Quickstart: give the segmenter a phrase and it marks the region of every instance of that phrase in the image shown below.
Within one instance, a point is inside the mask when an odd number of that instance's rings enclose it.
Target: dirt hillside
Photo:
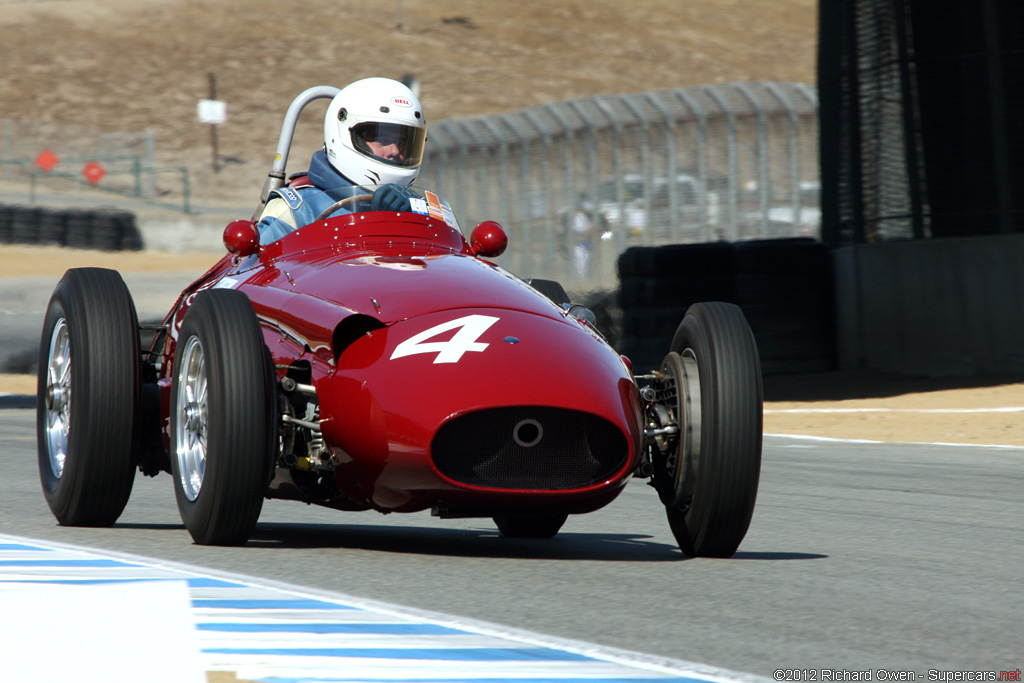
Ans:
[[[284,111],[293,97],[310,85],[340,86],[374,74],[398,79],[409,73],[419,78],[427,121],[499,113],[547,102],[601,94],[630,93],[702,84],[761,80],[815,83],[817,0],[687,0],[558,0],[396,0],[392,1],[308,0],[298,3],[261,0],[0,0],[1,50],[9,67],[0,72],[0,119],[34,123],[42,140],[71,128],[98,133],[153,133],[159,162],[166,165],[210,166],[210,127],[197,121],[197,101],[209,97],[209,73],[216,75],[217,97],[227,103],[227,122],[217,127],[219,153],[230,162],[221,173],[206,176],[200,191],[212,196],[242,194],[248,200],[259,189],[272,157]],[[312,149],[320,144],[313,104],[297,135],[295,148]]]

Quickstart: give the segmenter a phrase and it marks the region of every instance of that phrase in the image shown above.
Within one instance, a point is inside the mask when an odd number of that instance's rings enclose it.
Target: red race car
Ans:
[[[197,544],[243,544],[256,526],[264,498],[290,499],[343,510],[431,511],[442,517],[491,517],[504,537],[546,538],[555,535],[570,515],[591,512],[613,501],[632,477],[646,477],[658,491],[679,546],[686,555],[731,556],[746,534],[756,498],[762,441],[761,375],[756,345],[741,310],[725,303],[696,303],[685,315],[659,372],[634,377],[629,362],[606,343],[586,308],[570,303],[561,286],[552,281],[522,279],[485,260],[502,254],[508,239],[499,225],[487,220],[465,238],[448,203],[435,193],[418,189],[414,212],[365,211],[368,196],[357,187],[324,217],[262,247],[253,221],[234,221],[223,232],[227,255],[183,292],[144,351],[132,297],[117,271],[87,268],[69,270],[57,286],[47,309],[40,350],[37,420],[41,485],[52,512],[62,525],[113,525],[127,503],[137,469],[148,475],[171,472],[181,517]],[[298,97],[287,114],[268,188],[281,184],[297,115],[310,100],[331,95],[332,88],[314,88]]]

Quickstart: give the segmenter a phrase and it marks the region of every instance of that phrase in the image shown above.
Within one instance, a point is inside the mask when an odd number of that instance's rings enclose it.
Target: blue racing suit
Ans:
[[[324,150],[319,150],[312,155],[308,175],[309,184],[296,187],[283,187],[271,192],[268,198],[268,209],[274,199],[284,202],[294,220],[293,224],[278,215],[267,215],[266,209],[257,224],[261,245],[269,244],[298,228],[313,222],[319,214],[339,199],[349,195],[353,184],[343,176],[329,163]],[[344,192],[331,192],[343,189]]]
[[[410,198],[419,196],[408,187],[390,183],[371,188],[355,190],[355,186],[336,170],[328,161],[324,150],[313,153],[308,174],[308,184],[294,187],[286,186],[271,192],[266,206],[257,223],[260,234],[260,244],[265,245],[275,241],[298,228],[311,223],[324,211],[339,200],[352,197],[354,193],[373,193],[370,211],[411,211]]]

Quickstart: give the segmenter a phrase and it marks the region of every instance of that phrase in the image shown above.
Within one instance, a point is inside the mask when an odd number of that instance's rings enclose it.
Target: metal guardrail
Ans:
[[[599,96],[546,104],[510,113],[464,120],[444,120],[431,124],[425,161],[418,184],[435,187],[451,201],[462,221],[470,226],[481,219],[499,220],[510,234],[510,248],[498,262],[523,275],[558,279],[576,290],[609,289],[616,285],[616,257],[629,246],[819,235],[817,92],[809,85],[789,83],[739,83],[690,87],[630,95]]]

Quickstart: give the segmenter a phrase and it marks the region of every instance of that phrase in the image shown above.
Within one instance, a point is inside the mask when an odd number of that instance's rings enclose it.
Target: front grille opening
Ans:
[[[452,419],[439,429],[432,443],[433,461],[440,472],[453,480],[470,485],[506,489],[561,490],[589,486],[612,476],[626,464],[628,457],[628,443],[623,433],[611,422],[591,414],[560,408],[524,406],[481,410]]]

